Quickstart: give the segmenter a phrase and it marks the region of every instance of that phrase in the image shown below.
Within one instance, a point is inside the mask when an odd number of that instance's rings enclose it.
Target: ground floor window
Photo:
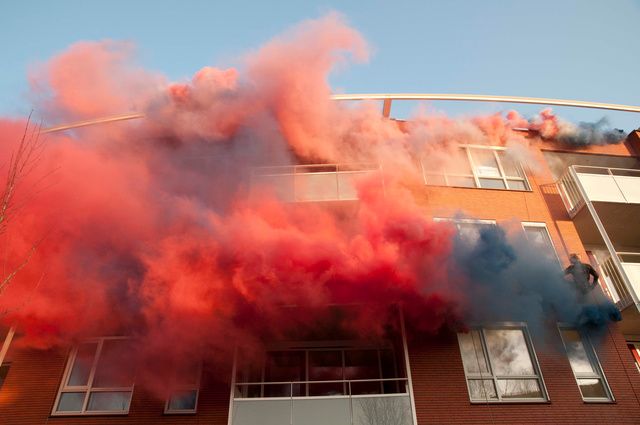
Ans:
[[[200,385],[200,380],[202,365],[201,361],[185,359],[181,361],[177,362],[171,381],[165,408],[165,413],[195,413],[197,409],[197,404]]]
[[[566,352],[582,396],[584,401],[613,401],[613,396],[608,385],[592,344],[588,336],[580,332],[576,328],[565,325],[560,325],[558,326],[566,351]]]
[[[122,414],[128,412],[134,384],[135,372],[135,363],[131,355],[130,344],[132,340],[122,337],[105,337],[84,341],[74,346],[71,351],[57,398],[54,405],[53,414]]]
[[[526,326],[519,324],[480,326],[472,327],[470,333],[458,333],[458,338],[466,375],[469,393],[471,401],[492,401],[496,402],[519,401],[546,401],[548,398],[530,338]]]

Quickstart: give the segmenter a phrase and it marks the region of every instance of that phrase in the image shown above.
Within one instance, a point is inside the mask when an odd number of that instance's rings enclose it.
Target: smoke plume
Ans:
[[[82,336],[134,334],[148,359],[189,349],[227,355],[234,342],[257,345],[284,335],[293,326],[312,326],[326,313],[328,305],[357,305],[342,325],[362,334],[378,334],[386,324],[379,322],[391,304],[402,303],[406,313],[424,331],[465,330],[470,319],[520,319],[536,323],[554,317],[575,322],[581,315],[579,303],[548,261],[526,250],[526,243],[499,230],[483,234],[477,245],[464,243],[449,224],[432,221],[407,188],[422,181],[422,165],[440,167],[455,160],[458,143],[513,145],[513,154],[525,159],[529,141],[512,129],[515,117],[491,116],[462,121],[421,113],[405,125],[381,116],[377,103],[345,104],[329,100],[328,75],[337,64],[367,61],[369,51],[364,39],[335,12],[319,19],[304,22],[239,60],[239,69],[202,68],[189,82],[169,83],[160,73],[144,70],[136,63],[134,45],[116,41],[80,42],[29,72],[36,114],[51,125],[137,111],[146,113],[147,119],[99,125],[47,135],[45,162],[23,182],[27,188],[46,176],[46,186],[12,225],[11,236],[4,241],[8,269],[21,259],[44,220],[53,217],[57,226],[0,299],[2,309],[21,305],[41,282],[29,303],[5,318],[20,324],[30,345],[44,347]],[[358,162],[351,184],[357,191],[358,202],[279,202],[278,186],[259,184],[273,177],[269,172],[256,173],[262,167]],[[2,118],[0,125],[2,163],[6,162],[26,122]],[[566,126],[544,112],[542,123],[534,124],[551,137],[560,137]],[[286,185],[289,171],[278,174],[282,185]]]

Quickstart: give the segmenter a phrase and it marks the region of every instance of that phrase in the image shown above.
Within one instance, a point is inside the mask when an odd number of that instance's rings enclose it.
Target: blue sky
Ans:
[[[138,44],[140,62],[148,69],[159,71],[173,81],[184,81],[204,66],[231,67],[238,65],[238,57],[259,47],[275,36],[303,20],[317,18],[331,10],[342,12],[352,27],[363,33],[373,52],[369,64],[353,64],[335,71],[329,80],[336,93],[430,93],[479,94],[567,99],[640,106],[640,30],[640,0],[580,1],[575,0],[505,1],[369,1],[299,2],[280,0],[265,2],[242,0],[232,2],[184,0],[180,1],[34,1],[0,0],[0,48],[3,56],[0,71],[0,116],[24,116],[33,106],[24,94],[28,91],[27,70],[33,64],[47,59],[79,40],[121,39],[134,41]],[[571,122],[596,121],[606,116],[613,127],[629,131],[640,128],[640,113],[555,107],[555,112]],[[434,109],[453,117],[515,109],[527,116],[540,112],[541,106],[441,101],[432,103]],[[405,117],[417,104],[405,101],[393,103],[392,116]]]

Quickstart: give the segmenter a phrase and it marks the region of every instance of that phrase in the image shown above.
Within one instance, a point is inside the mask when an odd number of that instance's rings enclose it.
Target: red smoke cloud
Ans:
[[[313,324],[330,304],[362,304],[348,324],[355,330],[375,333],[382,328],[379,319],[391,303],[402,302],[409,316],[419,317],[424,329],[434,331],[446,325],[459,329],[465,318],[465,279],[452,273],[452,228],[431,221],[404,187],[408,180],[421,180],[417,156],[439,164],[452,160],[456,143],[503,144],[508,140],[524,141],[510,127],[524,125],[518,115],[484,117],[465,123],[420,114],[405,127],[380,115],[378,105],[364,102],[356,107],[329,100],[328,74],[349,57],[357,62],[367,61],[368,49],[360,34],[348,27],[337,13],[303,23],[242,59],[243,71],[205,67],[186,83],[167,83],[164,77],[134,65],[132,44],[111,41],[79,43],[30,72],[37,114],[56,124],[136,111],[145,112],[148,119],[95,126],[47,136],[45,162],[23,184],[27,188],[52,171],[40,184],[46,186],[12,226],[7,265],[15,264],[29,247],[35,231],[51,218],[57,226],[0,300],[1,310],[23,304],[43,277],[29,304],[4,318],[24,326],[29,343],[43,347],[71,337],[133,332],[150,354],[192,348],[216,351],[229,349],[234,341],[257,342],[282,335],[291,325],[291,305],[297,322]],[[384,163],[384,189],[375,178],[361,178],[356,183],[360,200],[356,208],[352,204],[280,203],[267,191],[250,194],[250,170],[256,166],[300,163],[369,162]],[[5,120],[0,121],[0,133],[4,141],[18,141],[26,122]],[[4,164],[11,153],[7,142],[0,148]],[[542,130],[555,123],[543,116]]]

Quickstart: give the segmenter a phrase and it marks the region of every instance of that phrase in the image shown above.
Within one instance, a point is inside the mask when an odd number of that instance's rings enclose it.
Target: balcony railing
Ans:
[[[283,382],[238,383],[234,390],[232,421],[234,425],[260,424],[265,425],[315,425],[334,424],[338,425],[375,424],[414,425],[407,378],[397,379],[309,381]],[[318,394],[305,396],[300,394]]]
[[[607,256],[600,266],[603,273],[603,279],[607,287],[609,294],[620,310],[624,309],[639,302],[637,295],[640,291],[640,253],[632,253],[620,252],[615,253],[623,270],[617,266],[612,255]]]
[[[557,183],[559,190],[569,214],[572,218],[586,202],[593,201],[628,203],[640,203],[640,170],[632,169],[611,168],[588,166],[570,166]]]
[[[384,190],[381,168],[379,164],[365,163],[349,163],[347,164],[326,164],[287,166],[263,167],[253,168],[251,183],[252,196],[256,196],[259,191],[267,190],[273,193],[279,201],[287,202],[331,201],[344,200],[359,200],[354,180],[368,176],[375,176],[375,182]]]

